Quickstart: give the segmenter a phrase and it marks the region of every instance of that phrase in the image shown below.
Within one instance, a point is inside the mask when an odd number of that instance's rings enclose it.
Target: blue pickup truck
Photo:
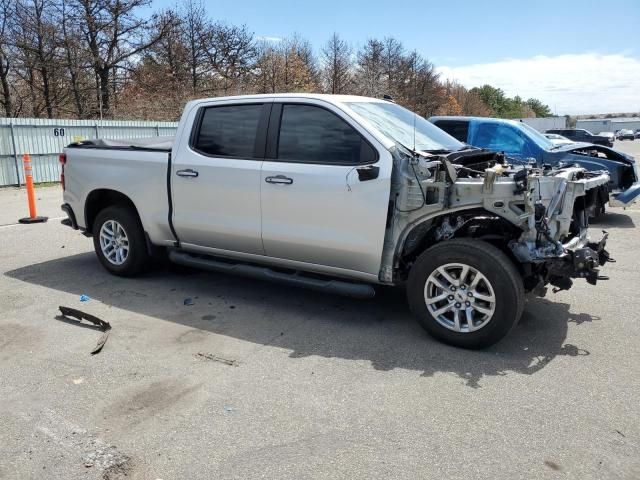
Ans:
[[[519,121],[491,118],[473,117],[437,116],[428,119],[434,124],[460,141],[476,147],[502,152],[513,161],[525,163],[535,162],[539,166],[547,164],[553,166],[577,163],[589,170],[607,170],[610,176],[608,199],[601,199],[598,213],[603,213],[606,200],[612,206],[627,206],[634,202],[640,194],[640,187],[638,167],[633,157],[605,146],[585,143],[574,143],[563,145],[555,145],[543,135],[525,123]]]

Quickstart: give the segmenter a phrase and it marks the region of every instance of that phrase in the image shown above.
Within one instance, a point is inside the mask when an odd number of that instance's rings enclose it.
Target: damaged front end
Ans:
[[[609,175],[604,171],[592,172],[576,166],[555,169],[509,164],[503,154],[473,149],[451,153],[411,152],[399,147],[394,153],[395,162],[389,220],[380,281],[390,282],[403,273],[421,251],[438,242],[452,238],[471,237],[494,244],[510,256],[519,267],[526,290],[542,296],[546,293],[548,283],[558,290],[570,289],[574,278],[583,278],[592,284],[607,277],[600,276],[599,267],[611,260],[606,249],[607,233],[597,242],[590,241],[587,234],[589,217],[599,197],[606,192]]]
[[[527,214],[526,223],[521,224],[523,232],[519,238],[511,240],[508,245],[514,256],[523,265],[525,287],[541,296],[545,294],[547,284],[553,285],[556,291],[570,289],[575,278],[584,278],[589,283],[595,285],[597,281],[607,279],[599,274],[599,267],[612,260],[605,248],[608,235],[605,231],[599,242],[591,242],[588,237],[588,226],[590,199],[598,196],[598,189],[603,188],[610,178],[603,172],[590,172],[578,167],[572,167],[552,170],[541,176],[532,169],[523,181],[523,195]]]

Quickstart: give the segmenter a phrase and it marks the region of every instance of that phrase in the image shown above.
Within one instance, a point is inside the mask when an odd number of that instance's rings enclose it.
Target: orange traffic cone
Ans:
[[[48,217],[37,216],[36,207],[36,203],[32,172],[30,154],[26,153],[23,156],[25,179],[29,210],[29,217],[19,219],[19,223],[39,223],[48,221]]]

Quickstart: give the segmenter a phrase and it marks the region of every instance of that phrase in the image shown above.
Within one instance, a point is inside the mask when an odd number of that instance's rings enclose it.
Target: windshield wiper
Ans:
[[[455,151],[458,152],[468,150],[482,150],[481,148],[473,146],[468,144],[464,144],[462,147]]]
[[[446,149],[435,149],[431,150],[417,150],[419,151],[431,154],[440,154],[451,153],[452,150]]]

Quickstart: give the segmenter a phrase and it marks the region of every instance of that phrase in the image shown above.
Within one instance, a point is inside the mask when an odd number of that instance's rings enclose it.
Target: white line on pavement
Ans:
[[[24,225],[26,225],[27,224],[14,223],[12,224],[8,224],[0,225],[0,229],[2,228],[6,228]],[[50,217],[49,216],[48,221],[57,220],[61,220],[68,217],[64,216],[60,216],[62,217]]]

